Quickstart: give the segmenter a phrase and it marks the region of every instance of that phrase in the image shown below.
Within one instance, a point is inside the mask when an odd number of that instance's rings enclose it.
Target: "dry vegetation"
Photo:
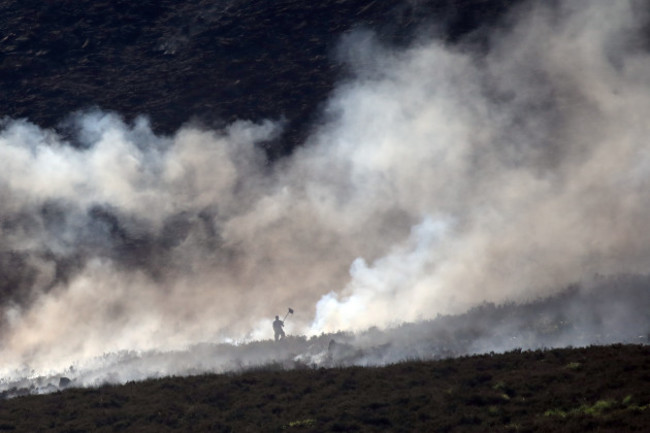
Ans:
[[[394,431],[467,432],[503,431],[524,432],[617,432],[646,431],[650,421],[650,347],[637,345],[615,345],[603,347],[509,352],[427,362],[409,361],[384,367],[368,368],[357,367],[322,369],[305,368],[287,371],[272,365],[238,374],[206,375],[183,378],[168,378],[95,389],[72,389],[48,395],[21,397],[2,401],[0,408],[0,431],[31,432],[108,432],[121,431],[144,432],[222,432],[267,431],[338,432],[349,431],[372,432]]]

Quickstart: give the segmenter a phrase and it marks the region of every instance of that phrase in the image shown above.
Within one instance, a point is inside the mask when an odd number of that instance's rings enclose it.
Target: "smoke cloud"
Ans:
[[[269,164],[257,145],[278,136],[282,123],[239,121],[218,132],[187,126],[170,136],[154,136],[144,118],[128,126],[116,114],[99,112],[75,114],[73,142],[23,120],[4,120],[0,134],[0,276],[0,373],[6,374],[26,366],[37,371],[66,368],[76,361],[123,350],[171,350],[206,341],[241,341],[271,337],[271,319],[291,305],[297,313],[287,322],[288,334],[305,334],[384,327],[464,311],[483,302],[527,301],[541,297],[597,274],[645,273],[650,265],[650,235],[644,230],[649,208],[650,153],[647,149],[650,108],[650,61],[643,37],[646,15],[643,2],[594,0],[565,2],[533,2],[515,10],[501,28],[492,31],[480,45],[470,38],[453,46],[436,39],[422,39],[405,50],[381,45],[371,32],[358,31],[341,40],[337,59],[349,65],[350,77],[336,88],[310,138],[288,158]]]
[[[439,312],[461,312],[482,299],[495,302],[528,299],[550,294],[553,290],[600,273],[646,272],[649,239],[642,235],[648,200],[645,190],[648,166],[646,139],[648,128],[642,120],[650,108],[648,96],[648,55],[641,45],[639,2],[596,2],[562,3],[555,7],[533,3],[513,17],[514,26],[492,35],[487,51],[473,50],[470,46],[452,47],[430,40],[401,53],[377,46],[370,35],[358,35],[346,45],[344,54],[356,69],[356,80],[341,87],[329,106],[334,122],[317,139],[316,151],[306,158],[313,171],[340,167],[347,182],[348,198],[342,213],[364,213],[367,220],[396,211],[417,222],[408,238],[385,247],[387,254],[354,262],[346,288],[328,294],[318,303],[316,329],[363,328],[393,320],[413,320]],[[346,197],[335,190],[325,197]]]

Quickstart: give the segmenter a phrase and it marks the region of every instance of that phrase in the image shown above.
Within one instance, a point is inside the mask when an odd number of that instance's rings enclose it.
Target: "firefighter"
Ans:
[[[280,320],[278,315],[275,316],[275,320],[273,323],[273,327],[275,335],[275,341],[279,341],[285,337],[285,333],[283,329],[284,325],[284,321]]]

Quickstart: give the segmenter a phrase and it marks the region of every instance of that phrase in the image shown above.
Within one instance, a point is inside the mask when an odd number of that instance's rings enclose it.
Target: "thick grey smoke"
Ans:
[[[332,94],[321,123],[301,149],[283,161],[269,166],[255,144],[277,135],[280,124],[238,122],[219,132],[187,127],[166,138],[153,135],[144,119],[127,126],[115,115],[95,112],[77,116],[76,145],[24,121],[6,121],[0,133],[1,311],[0,374],[28,366],[38,371],[65,368],[76,361],[123,350],[168,350],[202,342],[270,338],[270,319],[291,305],[296,311],[286,331],[312,334],[340,330],[359,330],[461,312],[482,302],[524,301],[542,296],[597,273],[606,274],[646,272],[650,263],[650,236],[644,229],[650,204],[646,190],[650,176],[650,155],[646,145],[650,107],[650,59],[641,38],[646,16],[643,2],[595,0],[533,3],[515,12],[505,28],[492,34],[486,47],[463,43],[451,46],[437,40],[421,40],[405,51],[379,45],[371,33],[354,33],[341,42],[339,55],[350,67],[353,76]]]

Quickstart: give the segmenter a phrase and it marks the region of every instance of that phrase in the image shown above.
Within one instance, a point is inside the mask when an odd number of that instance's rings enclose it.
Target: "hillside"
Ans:
[[[0,115],[28,119],[43,127],[58,127],[63,131],[66,118],[71,112],[96,108],[118,112],[129,121],[140,115],[148,115],[156,132],[172,133],[188,121],[203,122],[215,127],[237,120],[284,119],[288,124],[284,139],[266,144],[270,156],[289,154],[303,139],[320,106],[344,73],[333,52],[342,35],[356,28],[376,29],[387,42],[404,43],[413,40],[417,31],[436,22],[445,38],[455,39],[492,22],[517,1],[509,0],[442,0],[385,2],[361,0],[331,0],[320,2],[306,2],[301,0],[261,1],[228,0],[216,2],[204,0],[168,1],[66,1],[46,2],[3,0],[0,4],[0,76],[0,89],[4,102]]]
[[[632,0],[490,0],[157,0],[0,0],[0,432],[217,431],[645,432],[650,424],[650,235],[647,229],[650,175],[647,117],[650,107],[648,3]],[[272,341],[271,319],[289,307],[286,340]]]
[[[204,375],[182,378],[168,378],[93,389],[70,389],[50,395],[21,397],[3,401],[0,407],[0,431],[29,432],[174,432],[277,432],[284,431],[307,432],[413,432],[490,432],[644,432],[650,424],[650,347],[634,345],[615,345],[604,347],[509,352],[427,362],[411,361],[375,368],[306,368],[289,371],[272,365],[236,374]]]
[[[412,360],[429,361],[488,353],[540,350],[563,347],[617,344],[647,344],[650,340],[650,277],[632,276],[619,276],[615,278],[603,278],[593,287],[570,287],[554,296],[523,304],[512,303],[504,305],[483,304],[461,315],[440,316],[432,320],[401,324],[387,329],[372,328],[363,332],[324,333],[310,336],[290,335],[279,344],[271,340],[248,341],[236,344],[205,342],[171,351],[154,350],[144,351],[131,350],[108,353],[89,359],[80,358],[67,368],[58,370],[50,367],[46,373],[33,371],[27,366],[7,374],[0,382],[0,398],[55,392],[70,387],[94,387],[106,384],[119,384],[169,376],[182,376],[206,373],[236,373],[269,365],[281,366],[285,369],[348,367],[375,367]]]

